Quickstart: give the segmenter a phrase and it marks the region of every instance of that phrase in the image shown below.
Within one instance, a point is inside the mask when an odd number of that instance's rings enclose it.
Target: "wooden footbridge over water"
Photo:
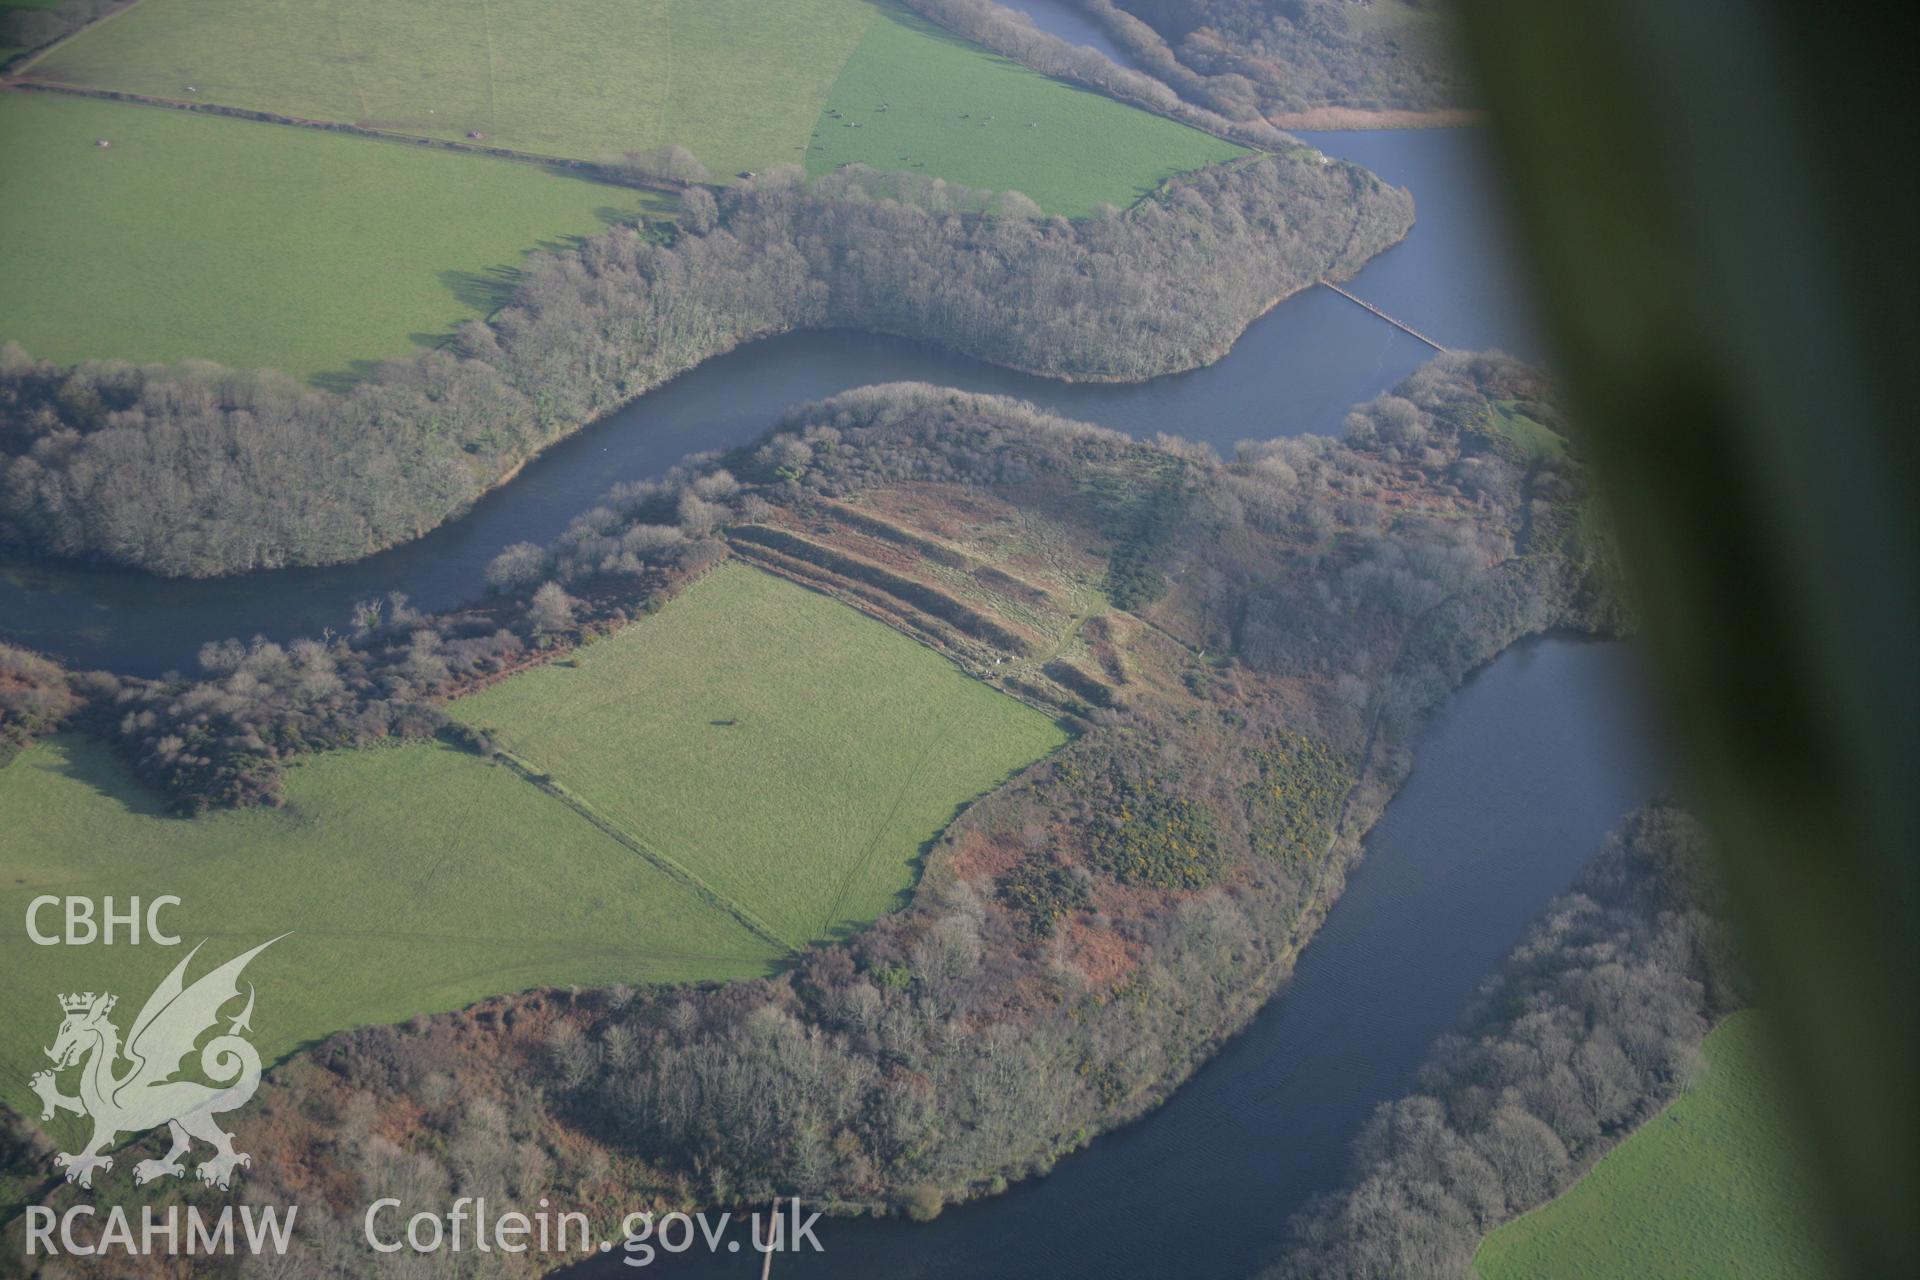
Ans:
[[[1319,283],[1437,351],[1444,353],[1449,350],[1441,344],[1381,309],[1328,280],[1322,279]]]

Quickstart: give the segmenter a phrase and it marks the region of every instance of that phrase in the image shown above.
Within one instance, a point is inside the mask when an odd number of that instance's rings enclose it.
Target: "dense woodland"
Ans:
[[[1417,13],[1399,25],[1375,23],[1372,5],[1346,0],[1078,0],[1079,5],[1101,21],[1134,61],[1196,103],[1232,119],[1271,117],[1332,107],[1372,111],[1435,111],[1473,106],[1472,90],[1452,47],[1443,0],[1384,0],[1380,2],[1434,15],[1424,24]]]
[[[1698,824],[1675,807],[1658,806],[1636,812],[1568,892],[1556,898],[1452,1034],[1439,1042],[1409,1095],[1380,1107],[1356,1143],[1351,1183],[1298,1216],[1289,1253],[1267,1280],[1385,1280],[1390,1277],[1466,1277],[1478,1243],[1492,1229],[1563,1191],[1609,1149],[1683,1089],[1708,1030],[1748,998],[1735,960],[1727,914]]]
[[[80,701],[65,671],[54,663],[16,647],[0,644],[0,767],[5,767],[24,746],[54,730],[73,714]]]
[[[328,635],[286,643],[232,638],[201,646],[199,673],[157,680],[88,675],[77,712],[52,690],[49,664],[12,650],[18,711],[0,696],[0,729],[23,739],[59,718],[30,708],[57,706],[120,745],[138,772],[182,813],[280,801],[281,763],[304,752],[452,732],[438,706],[446,698],[663,604],[683,583],[728,554],[726,529],[810,491],[836,497],[904,478],[959,484],[1006,484],[1043,458],[1054,473],[1090,465],[1090,457],[1152,459],[1158,478],[1144,494],[1119,486],[1090,494],[1094,532],[1113,541],[1111,595],[1140,609],[1167,592],[1166,566],[1196,530],[1239,533],[1241,558],[1214,548],[1180,573],[1179,605],[1197,645],[1278,677],[1339,684],[1339,731],[1352,736],[1364,711],[1392,735],[1445,693],[1484,645],[1483,626],[1524,634],[1565,603],[1558,594],[1572,562],[1592,625],[1614,626],[1606,549],[1583,542],[1583,484],[1573,463],[1522,458],[1488,425],[1487,396],[1522,403],[1551,421],[1555,410],[1537,373],[1503,357],[1444,357],[1347,418],[1344,441],[1307,436],[1250,445],[1226,468],[1173,441],[1165,451],[1001,399],[904,384],[851,391],[805,413],[764,443],[611,492],[551,546],[513,545],[488,570],[488,601],[427,617],[400,596],[366,599]],[[1429,484],[1442,475],[1453,498],[1511,513],[1511,520],[1470,521],[1396,513],[1404,486]],[[1370,646],[1381,611],[1407,624],[1409,657],[1383,672]],[[1284,536],[1302,541],[1281,567],[1261,545]],[[878,440],[868,448],[843,447],[847,431]],[[1414,661],[1422,644],[1445,662]],[[1163,505],[1177,493],[1177,524]]]
[[[510,306],[462,329],[452,347],[391,364],[347,391],[325,391],[276,374],[192,362],[171,367],[92,362],[70,369],[36,361],[14,344],[0,346],[0,539],[59,556],[95,558],[179,577],[351,560],[417,536],[456,512],[545,445],[707,358],[755,338],[802,327],[851,327],[938,341],[984,359],[1060,377],[1139,379],[1211,362],[1275,299],[1325,276],[1344,277],[1403,234],[1412,220],[1411,197],[1360,169],[1298,152],[1221,166],[1176,180],[1134,208],[1079,222],[1044,217],[1018,192],[989,197],[933,179],[852,169],[809,186],[796,168],[773,171],[719,194],[691,188],[674,224],[614,227],[573,251],[531,257]]]
[[[827,1204],[922,1214],[1038,1172],[1100,1131],[1154,1107],[1271,995],[1340,888],[1366,831],[1408,767],[1408,738],[1420,714],[1517,637],[1555,626],[1605,629],[1615,623],[1607,554],[1589,540],[1584,483],[1574,460],[1517,456],[1491,427],[1493,399],[1556,420],[1537,373],[1501,356],[1443,356],[1349,418],[1346,439],[1296,438],[1247,447],[1227,463],[1172,439],[1152,445],[997,399],[912,384],[864,389],[807,409],[761,443],[613,493],[550,547],[511,547],[494,565],[495,600],[457,620],[368,606],[351,633],[309,646],[210,645],[198,678],[96,688],[91,723],[189,793],[197,783],[167,741],[222,744],[230,776],[273,772],[293,724],[362,724],[377,736],[396,715],[434,718],[436,698],[469,670],[498,669],[653,603],[732,546],[737,532],[894,486],[998,495],[1069,526],[1140,593],[1135,609],[1091,624],[1117,673],[1101,698],[1055,700],[1080,731],[1071,745],[967,810],[929,855],[913,904],[840,945],[807,951],[779,977],[710,988],[533,993],[408,1025],[343,1033],[277,1071],[253,1130],[258,1194],[346,1208],[365,1199],[360,1186],[307,1184],[302,1169],[344,1170],[391,1195],[547,1194],[584,1206],[755,1201],[776,1190]],[[330,1226],[315,1212],[320,1244],[291,1274],[327,1274]],[[221,801],[271,798],[271,778]]]

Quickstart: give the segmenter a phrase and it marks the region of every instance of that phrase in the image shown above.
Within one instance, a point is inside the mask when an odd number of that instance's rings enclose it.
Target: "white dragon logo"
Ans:
[[[238,977],[247,964],[278,937],[248,951],[186,986],[182,978],[199,945],[157,986],[133,1022],[123,1048],[118,1030],[108,1018],[118,1000],[113,994],[88,992],[59,997],[65,1017],[54,1045],[44,1051],[56,1066],[31,1077],[30,1085],[43,1102],[43,1121],[62,1110],[93,1118],[94,1135],[81,1152],[54,1156],[66,1179],[88,1189],[95,1169],[112,1170],[113,1158],[101,1154],[121,1133],[140,1133],[165,1124],[174,1143],[163,1159],[139,1161],[133,1173],[137,1184],[186,1172],[180,1160],[196,1137],[216,1149],[195,1171],[199,1180],[227,1189],[236,1168],[250,1164],[250,1156],[233,1150],[233,1135],[221,1129],[213,1117],[239,1108],[253,1097],[262,1075],[259,1053],[240,1033],[250,1029],[255,993],[248,983],[246,1007],[231,1019],[227,1032],[210,1039],[200,1051],[200,1071],[217,1085],[174,1079],[202,1034],[219,1022],[221,1008],[239,996]],[[78,1097],[60,1093],[56,1073],[81,1066]],[[132,1065],[122,1074],[115,1070],[122,1057]]]

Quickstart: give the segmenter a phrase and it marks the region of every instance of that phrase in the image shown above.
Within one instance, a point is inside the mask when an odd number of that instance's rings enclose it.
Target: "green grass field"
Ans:
[[[40,1108],[25,1088],[59,1022],[57,992],[110,989],[122,997],[123,1031],[154,984],[196,943],[207,939],[195,975],[287,929],[296,931],[249,966],[259,992],[255,1023],[262,1055],[276,1057],[334,1030],[454,1008],[489,995],[543,985],[716,979],[767,972],[776,950],[512,771],[438,744],[322,754],[293,770],[285,809],[222,813],[193,821],[168,817],[108,748],[65,737],[33,747],[0,773],[0,914],[11,923],[0,935],[0,1101],[37,1118]],[[28,902],[43,894],[183,899],[163,920],[183,937],[184,946],[34,946],[22,927]],[[40,921],[57,929],[57,909]]]
[[[1126,206],[1167,176],[1239,153],[1232,145],[1096,94],[1061,85],[956,39],[896,9],[859,0],[573,0],[557,7],[537,0],[414,0],[399,6],[382,0],[147,0],[60,46],[30,69],[31,78],[460,140],[481,132],[488,144],[588,161],[671,142],[687,146],[718,176],[803,160],[815,174],[854,159],[885,169],[913,168],[973,186],[1024,190],[1051,212],[1084,213],[1102,201]],[[837,106],[863,125],[855,130],[822,115]]]
[[[1025,192],[1049,212],[1082,217],[1103,201],[1124,208],[1148,194],[1169,176],[1244,155],[1241,147],[1080,88],[1046,79],[906,13],[889,10],[870,26],[835,83],[807,154],[809,173],[819,175],[851,161],[882,170],[922,172],[974,187]]]
[[[0,341],[17,340],[35,355],[64,363],[102,356],[152,362],[202,357],[242,367],[271,366],[302,376],[401,355],[498,305],[524,251],[590,234],[641,207],[642,193],[558,175],[533,165],[303,129],[47,94],[0,94],[0,299]]]
[[[929,649],[833,600],[743,565],[724,565],[662,611],[580,651],[575,664],[546,666],[453,704],[455,716],[480,728],[653,851],[665,856],[796,943],[827,937],[886,911],[913,882],[915,857],[964,803],[1065,741],[1063,731],[1039,713],[963,674]]]
[[[1570,1280],[1652,1280],[1657,1277],[1804,1280],[1829,1274],[1806,1208],[1807,1183],[1781,1114],[1780,1083],[1765,1056],[1761,1015],[1746,1011],[1712,1032],[1705,1045],[1705,1067],[1690,1091],[1611,1151],[1570,1192],[1490,1234],[1474,1260],[1479,1280],[1530,1280],[1548,1276]]]
[[[1488,406],[1489,427],[1498,435],[1509,441],[1525,459],[1540,460],[1565,456],[1566,440],[1551,429],[1518,411],[1517,401],[1495,401]]]
[[[29,79],[249,108],[457,141],[479,131],[489,144],[592,160],[669,141],[686,144],[718,174],[792,161],[819,174],[849,160],[1030,195],[1050,212],[1085,214],[1101,203],[1128,204],[1169,176],[1239,154],[1233,145],[1104,97],[1048,80],[889,7],[852,0],[580,0],[558,7],[527,0],[417,0],[401,7],[374,0],[145,0],[84,31],[31,66]],[[47,94],[0,95],[0,337],[62,364],[97,357],[159,362],[198,358],[336,381],[430,343],[503,302],[524,252],[568,243],[662,200],[531,165],[306,129]]]
[[[0,913],[16,925],[0,935],[0,1102],[38,1116],[27,1082],[60,1021],[57,993],[109,989],[124,999],[122,1028],[185,948],[34,945],[22,927],[30,901],[42,895],[183,900],[162,921],[188,945],[207,940],[194,975],[288,930],[247,972],[258,988],[257,1044],[269,1059],[344,1027],[395,1022],[533,986],[716,980],[767,972],[786,952],[741,923],[740,908],[800,941],[867,923],[911,886],[916,855],[962,804],[1065,740],[1052,721],[962,673],[916,642],[830,599],[738,565],[722,567],[664,610],[556,664],[514,678],[455,706],[467,720],[490,725],[576,799],[559,798],[518,770],[437,743],[319,754],[292,768],[285,807],[172,818],[109,748],[72,736],[37,744],[0,772]],[[700,886],[660,868],[663,853]],[[57,907],[39,917],[43,929],[59,929]]]
[[[822,99],[873,14],[857,0],[781,0],[776,7],[750,0],[508,0],[326,0],[147,0],[66,44],[33,68],[35,78],[181,100],[197,100],[455,140],[480,131],[490,144],[548,155],[591,160],[673,139],[725,172],[793,157]]]

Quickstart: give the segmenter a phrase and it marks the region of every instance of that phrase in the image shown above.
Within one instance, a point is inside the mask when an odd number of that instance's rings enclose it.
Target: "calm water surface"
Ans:
[[[872,1221],[827,1223],[824,1259],[780,1258],[780,1276],[1089,1278],[1247,1275],[1281,1239],[1285,1220],[1309,1195],[1337,1184],[1352,1137],[1373,1105],[1404,1090],[1424,1053],[1552,894],[1564,887],[1622,813],[1658,790],[1665,772],[1649,758],[1634,657],[1627,647],[1553,639],[1521,645],[1474,678],[1422,734],[1416,771],[1368,842],[1368,854],[1284,993],[1158,1112],[1063,1162],[1051,1176],[923,1225]],[[349,566],[195,583],[20,561],[0,563],[0,633],[83,664],[143,673],[190,666],[201,641],[231,635],[300,636],[345,623],[354,600],[396,589],[431,609],[474,596],[486,562],[509,542],[549,540],[612,483],[656,475],[689,452],[747,442],[795,405],[859,385],[907,378],[1005,394],[1141,436],[1170,431],[1228,450],[1241,438],[1337,429],[1346,407],[1391,387],[1431,352],[1340,297],[1317,288],[1280,304],[1213,367],[1134,386],[1075,386],[1008,372],[915,343],[838,332],[789,335],[714,360],[554,448],[467,515],[417,542]],[[1450,347],[1497,346],[1534,359],[1541,355],[1486,187],[1482,139],[1470,130],[1304,135],[1325,152],[1356,160],[1415,193],[1420,221],[1405,242],[1377,258],[1349,287]],[[1097,46],[1059,25],[1074,14],[1050,2],[1030,5],[1050,30]],[[758,1259],[739,1255],[686,1269],[756,1275]]]
[[[1122,67],[1138,70],[1138,64],[1107,32],[1101,24],[1066,0],[1008,0],[1007,7],[1024,13],[1032,19],[1035,26],[1070,43],[1090,47],[1102,53]]]
[[[844,332],[801,333],[756,343],[707,363],[554,447],[466,515],[412,543],[347,566],[279,571],[214,581],[164,580],[112,570],[0,559],[0,635],[87,666],[153,675],[169,668],[191,670],[200,643],[232,635],[284,639],[345,626],[354,601],[397,589],[428,610],[448,607],[477,595],[486,563],[509,543],[550,540],[613,483],[657,475],[689,452],[748,442],[797,405],[854,387],[896,380],[919,380],[1020,397],[1055,412],[1147,437],[1163,431],[1205,441],[1226,452],[1240,439],[1337,430],[1347,407],[1393,386],[1432,352],[1341,297],[1317,287],[1284,302],[1252,326],[1226,357],[1209,368],[1130,385],[1069,384],[1003,370],[922,344]],[[1415,192],[1419,221],[1405,241],[1373,261],[1348,287],[1449,346],[1501,346],[1522,355],[1538,355],[1527,319],[1511,301],[1512,275],[1482,181],[1482,142],[1473,131],[1395,131],[1386,133],[1308,135],[1316,147],[1358,160]]]
[[[1622,813],[1661,791],[1665,771],[1650,759],[1635,653],[1626,645],[1551,638],[1518,645],[1468,682],[1417,739],[1415,771],[1369,837],[1365,856],[1319,934],[1306,946],[1289,986],[1158,1111],[1061,1162],[1051,1175],[920,1225],[896,1220],[827,1221],[818,1231],[826,1253],[777,1257],[776,1276],[899,1280],[1131,1280],[1250,1276],[1283,1241],[1286,1219],[1311,1196],[1339,1185],[1351,1141],[1375,1104],[1404,1093],[1422,1059],[1551,896],[1566,887]],[[755,1276],[759,1258],[736,1255],[651,1267],[678,1275]],[[581,1270],[594,1275],[636,1274],[632,1268],[597,1261]]]

